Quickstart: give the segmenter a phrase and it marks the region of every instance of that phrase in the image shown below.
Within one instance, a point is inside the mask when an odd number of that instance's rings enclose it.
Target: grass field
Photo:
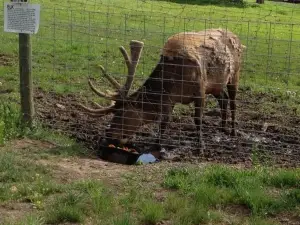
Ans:
[[[254,154],[252,158],[252,167],[215,165],[206,163],[196,164],[163,162],[155,165],[127,167],[98,160],[84,147],[57,132],[46,130],[38,125],[34,131],[23,129],[19,121],[18,66],[18,38],[16,34],[0,32],[0,91],[9,88],[14,89],[11,94],[0,95],[0,224],[102,224],[126,225],[143,224],[185,225],[208,224],[284,224],[288,222],[299,224],[300,218],[300,169],[278,169],[257,163]],[[252,93],[266,93],[277,100],[262,103],[257,111],[273,114],[290,115],[283,111],[276,111],[278,104],[287,105],[286,111],[295,110],[295,117],[300,115],[300,81],[299,77],[300,33],[300,6],[269,1],[259,7],[250,0],[245,7],[213,5],[203,3],[185,4],[185,0],[159,1],[116,0],[88,1],[78,0],[61,2],[57,0],[32,1],[41,3],[42,9],[40,29],[38,34],[32,36],[33,54],[33,73],[35,87],[40,87],[47,91],[52,90],[59,93],[74,93],[78,95],[93,97],[88,90],[86,79],[89,76],[95,77],[104,90],[109,87],[101,80],[95,66],[102,63],[121,83],[126,71],[121,54],[117,51],[120,44],[128,49],[129,40],[135,39],[144,41],[145,45],[136,77],[135,88],[145,79],[158,61],[160,49],[168,36],[177,32],[197,30],[212,27],[225,27],[239,35],[243,43],[247,46],[241,80],[241,90],[246,90]]]
[[[124,79],[125,68],[123,60],[117,46],[124,45],[127,49],[130,39],[144,40],[145,46],[140,65],[137,72],[136,85],[140,84],[152,70],[159,58],[159,51],[167,37],[177,32],[199,30],[212,27],[224,27],[236,33],[247,47],[244,58],[244,65],[241,84],[257,90],[285,92],[292,91],[299,94],[300,86],[298,75],[299,67],[297,63],[299,56],[299,46],[300,30],[299,26],[300,10],[299,5],[281,4],[268,1],[262,6],[251,5],[245,8],[204,5],[178,4],[166,1],[77,1],[61,3],[57,1],[39,1],[42,5],[41,23],[39,33],[33,36],[33,69],[35,83],[43,88],[54,89],[60,92],[75,92],[86,89],[86,76],[100,77],[95,69],[95,65],[102,64],[119,80]],[[16,55],[18,47],[16,34],[1,33],[2,45],[2,52]],[[16,68],[1,67],[1,74],[5,75],[7,82],[15,87],[17,79],[17,72]],[[50,81],[54,81],[58,84],[53,87]]]
[[[109,225],[158,224],[176,224],[180,225],[207,224],[280,224],[287,221],[297,223],[300,217],[299,181],[300,175],[299,169],[274,169],[257,165],[251,169],[207,164],[194,165],[181,163],[149,165],[133,167],[123,166],[107,163],[88,157],[87,153],[71,141],[65,140],[58,145],[48,142],[36,140],[24,139],[11,142],[4,147],[0,148],[0,224],[6,224],[75,224],[105,224]]]

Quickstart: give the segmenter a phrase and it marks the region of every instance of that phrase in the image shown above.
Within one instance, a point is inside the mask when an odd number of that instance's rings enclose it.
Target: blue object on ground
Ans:
[[[146,154],[139,155],[141,156],[138,158],[136,163],[140,164],[139,163],[145,164],[152,163],[153,163],[157,161],[159,161],[150,153]]]

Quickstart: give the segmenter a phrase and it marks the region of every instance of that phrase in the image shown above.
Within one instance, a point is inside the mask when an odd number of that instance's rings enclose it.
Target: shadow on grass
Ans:
[[[42,151],[39,150],[38,155],[42,155],[46,157],[49,155],[68,157],[77,156],[83,158],[98,158],[95,150],[87,147],[86,143],[80,141],[62,132],[52,129],[44,127],[42,124],[38,124],[36,128],[28,137],[35,140],[39,140],[46,143],[40,145]]]
[[[44,153],[52,155],[67,157],[72,156],[76,156],[84,158],[95,158],[97,157],[96,152],[86,148],[86,147],[81,144],[77,143],[74,143],[74,144],[66,146],[58,146],[51,148],[45,150]]]
[[[250,4],[243,0],[154,0],[156,1],[160,1],[174,3],[180,4],[197,5],[204,5],[202,6],[209,5],[222,6],[227,7],[231,7],[244,8],[250,6],[256,6],[256,4]]]

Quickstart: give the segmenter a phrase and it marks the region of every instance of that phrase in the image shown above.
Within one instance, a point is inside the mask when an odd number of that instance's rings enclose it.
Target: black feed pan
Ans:
[[[115,147],[110,147],[107,145],[103,146],[100,146],[99,153],[99,157],[104,160],[116,163],[131,165],[135,164],[140,155],[139,151],[135,146],[129,145],[123,146],[125,147],[132,148],[136,150],[138,152],[132,152],[126,151],[120,148]]]

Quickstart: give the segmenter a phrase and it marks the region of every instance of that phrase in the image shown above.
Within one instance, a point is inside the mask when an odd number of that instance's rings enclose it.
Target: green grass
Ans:
[[[11,151],[3,148],[0,152],[0,204],[8,204],[16,201],[33,204],[37,211],[33,214],[24,215],[26,220],[33,224],[83,223],[90,218],[94,218],[96,224],[155,224],[163,220],[171,221],[175,224],[185,224],[216,223],[224,221],[231,213],[227,209],[233,206],[243,209],[248,213],[234,216],[236,220],[247,220],[251,224],[267,224],[269,220],[274,222],[273,216],[284,214],[295,214],[300,206],[300,169],[283,169],[267,167],[259,165],[251,169],[238,169],[227,166],[217,165],[206,166],[201,169],[193,167],[175,167],[168,169],[162,179],[152,180],[152,184],[148,186],[150,180],[142,178],[143,168],[138,168],[142,173],[125,175],[125,183],[119,178],[119,183],[122,188],[118,190],[111,186],[100,181],[86,178],[68,183],[61,183],[51,175],[56,168],[35,163],[31,158],[38,158],[33,155],[50,154],[48,160],[54,160],[73,157],[73,155],[56,155],[49,152],[44,153],[31,150],[20,152]],[[159,193],[162,187],[164,191],[164,197],[160,201],[153,197],[153,193]],[[153,171],[147,175],[151,177],[158,172]]]
[[[32,160],[20,156],[13,152],[0,151],[0,202],[4,202],[18,199],[23,201],[30,202],[40,208],[40,204],[43,197],[60,191],[60,186],[56,184],[49,181],[51,177],[49,173],[49,169],[44,166],[38,165]]]
[[[4,144],[6,140],[18,137],[21,133],[22,135],[23,131],[20,119],[20,108],[15,104],[8,103],[1,100],[0,101],[0,146]]]
[[[118,46],[124,45],[127,49],[130,39],[137,39],[145,42],[144,50],[141,61],[138,67],[135,88],[144,80],[154,67],[159,57],[160,48],[169,36],[178,32],[185,31],[200,30],[211,27],[225,27],[239,35],[242,41],[247,47],[244,58],[244,67],[242,73],[241,86],[249,87],[254,91],[265,91],[285,94],[289,91],[298,96],[300,88],[299,84],[297,59],[299,54],[298,42],[300,31],[298,24],[300,17],[300,9],[298,5],[284,4],[268,1],[263,5],[256,5],[252,0],[242,7],[225,7],[221,5],[205,4],[194,1],[187,4],[183,1],[149,1],[121,0],[105,1],[91,3],[78,0],[74,2],[65,2],[44,0],[39,2],[42,6],[41,23],[39,33],[32,36],[33,48],[33,72],[35,84],[48,90],[52,89],[61,93],[78,93],[88,95],[86,77],[91,76],[97,79],[104,90],[108,88],[104,81],[99,78],[99,74],[94,65],[103,64],[120,82],[124,81],[125,66],[121,55],[118,51]],[[0,36],[3,41],[1,46],[2,52],[17,55],[17,35],[8,33],[1,33]],[[2,73],[5,81],[17,91],[17,67],[0,67],[0,75]],[[294,97],[288,101],[292,103],[298,98]],[[54,81],[57,85],[52,85]]]
[[[41,225],[45,223],[45,221],[43,217],[37,215],[33,215],[29,214],[29,215],[25,217],[23,221],[17,223],[13,223],[13,224],[20,225]]]
[[[280,212],[293,209],[300,204],[299,197],[299,182],[300,170],[285,170],[283,169],[271,170],[261,167],[249,170],[240,170],[222,166],[212,166],[206,168],[204,172],[196,171],[183,168],[181,169],[173,169],[168,172],[164,182],[164,186],[172,189],[179,190],[186,195],[189,195],[193,204],[200,205],[204,208],[211,207],[215,208],[224,207],[233,204],[237,204],[241,206],[246,206],[252,215],[262,217],[268,215],[275,215]]]
[[[66,222],[75,223],[79,222],[83,222],[85,206],[84,203],[84,198],[82,195],[73,193],[71,192],[62,197],[58,196],[54,203],[52,204],[50,209],[47,213],[46,218],[47,223],[53,224],[57,224]]]
[[[152,201],[148,199],[143,203],[142,204],[141,209],[141,213],[142,223],[151,225],[155,225],[156,224],[164,218],[164,209],[162,205],[157,202]]]
[[[112,184],[85,177],[80,180],[74,177],[72,182],[65,183],[55,177],[56,168],[38,164],[39,159],[53,161],[65,158],[70,160],[87,155],[87,151],[82,147],[60,133],[41,129],[39,124],[32,132],[24,129],[20,122],[18,99],[18,75],[17,56],[18,50],[17,35],[1,32],[1,53],[12,55],[10,66],[0,66],[0,80],[5,86],[14,88],[15,92],[9,95],[1,96],[0,109],[0,204],[4,206],[18,202],[34,205],[34,211],[25,213],[20,219],[7,221],[7,224],[39,224],[80,223],[125,225],[154,224],[163,220],[170,221],[174,224],[189,225],[206,223],[215,224],[229,221],[233,224],[277,224],[274,216],[283,214],[299,216],[300,198],[300,169],[277,169],[261,166],[257,163],[253,169],[237,169],[225,166],[208,166],[201,168],[171,168],[162,179],[158,179],[165,168],[153,173],[146,168],[140,167],[133,173],[119,179]],[[167,37],[172,34],[183,31],[200,30],[206,27],[226,27],[239,35],[247,47],[241,81],[241,88],[252,93],[263,92],[273,95],[272,101],[267,97],[260,110],[271,113],[277,110],[274,105],[286,105],[287,110],[294,108],[300,113],[298,67],[299,43],[290,41],[299,39],[300,27],[291,23],[299,24],[300,10],[299,5],[279,4],[267,0],[265,5],[256,6],[252,0],[242,7],[200,4],[196,1],[191,4],[184,4],[180,1],[164,1],[106,0],[93,2],[80,0],[65,2],[44,0],[38,2],[42,4],[41,24],[39,33],[32,36],[33,50],[33,73],[35,86],[62,93],[75,93],[88,96],[86,79],[88,75],[99,79],[98,84],[107,87],[100,78],[95,66],[102,63],[121,83],[126,70],[117,46],[124,45],[127,49],[130,39],[137,39],[145,42],[144,52],[137,73],[136,88],[151,71],[158,59],[159,51]],[[19,151],[8,145],[8,141],[26,136],[34,139],[50,141],[56,146],[52,148],[26,148]],[[242,209],[243,213],[233,216],[230,207]],[[164,198],[158,201],[154,196],[155,193],[163,194]],[[185,108],[179,108],[182,113],[186,113]]]
[[[73,223],[84,224],[89,222],[93,224],[112,224],[121,225],[156,224],[161,221],[169,221],[173,224],[191,225],[198,224],[221,224],[226,221],[230,221],[234,224],[241,224],[246,221],[250,224],[277,224],[276,215],[299,215],[300,199],[300,169],[281,169],[257,165],[251,169],[239,169],[222,165],[208,165],[201,168],[193,166],[185,166],[159,165],[151,170],[146,166],[140,166],[129,172],[125,172],[114,179],[113,183],[88,177],[76,178],[71,175],[64,175],[73,178],[67,182],[63,182],[64,179],[57,179],[57,167],[51,165],[47,166],[39,163],[39,154],[48,154],[48,158],[42,160],[54,163],[58,160],[65,159],[73,160],[76,155],[56,155],[49,152],[43,153],[43,150],[25,149],[21,152],[8,148],[0,148],[0,205],[4,206],[17,203],[31,204],[35,209],[29,212],[24,211],[24,215],[20,219],[6,218],[5,224],[50,224]],[[238,214],[235,213],[236,209],[241,209]],[[160,173],[165,170],[165,174]]]
[[[300,16],[300,9],[299,5],[284,4],[268,1],[263,5],[254,5],[254,0],[249,1],[242,7],[225,7],[214,2],[194,1],[187,5],[185,1],[165,1],[105,0],[92,3],[79,0],[72,2],[65,2],[44,0],[39,2],[42,7],[40,30],[37,35],[32,35],[33,53],[33,71],[34,85],[47,90],[53,90],[59,93],[73,93],[91,98],[99,103],[109,103],[105,100],[100,99],[88,91],[87,76],[95,77],[98,85],[104,90],[111,88],[96,69],[96,65],[103,64],[112,75],[122,83],[126,72],[124,61],[118,49],[119,45],[123,45],[128,49],[129,40],[135,39],[144,41],[145,45],[141,60],[137,70],[134,88],[138,87],[153,69],[159,57],[160,48],[169,36],[177,32],[197,30],[212,27],[225,27],[239,35],[242,41],[247,47],[244,56],[244,64],[239,88],[252,96],[256,93],[271,95],[273,98],[262,98],[262,102],[259,112],[272,114],[278,111],[286,110],[300,116],[300,102],[298,97],[300,93],[300,85],[298,73],[298,56],[300,52],[298,45],[300,30],[299,26],[292,24],[299,24]],[[29,134],[20,124],[18,83],[18,38],[17,34],[1,32],[0,37],[3,40],[0,45],[2,53],[6,54],[12,65],[6,66],[0,66],[1,87],[13,88],[14,92],[1,98],[0,107],[0,146],[7,140]],[[175,112],[176,116],[190,110],[185,107],[177,106]]]

